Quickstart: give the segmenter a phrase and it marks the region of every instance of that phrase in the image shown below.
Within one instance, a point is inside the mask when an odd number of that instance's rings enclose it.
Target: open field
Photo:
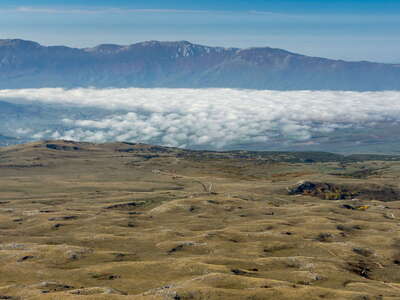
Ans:
[[[100,144],[49,141],[0,148],[0,299],[261,299],[320,299],[389,300],[400,299],[400,156],[356,155],[346,157],[334,154],[316,153],[199,152],[129,143]]]

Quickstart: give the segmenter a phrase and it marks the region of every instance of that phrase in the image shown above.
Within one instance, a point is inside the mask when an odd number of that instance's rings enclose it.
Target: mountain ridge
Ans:
[[[381,90],[400,90],[400,65],[363,61],[347,61],[308,56],[287,51],[283,49],[267,47],[231,48],[203,46],[185,41],[170,42],[166,41],[146,41],[128,45],[104,44],[87,48],[72,48],[64,46],[43,46],[36,42],[17,39],[0,40],[0,88],[81,87],[140,87],[151,88],[155,87],[178,88],[231,88],[289,90],[354,90],[358,91]]]

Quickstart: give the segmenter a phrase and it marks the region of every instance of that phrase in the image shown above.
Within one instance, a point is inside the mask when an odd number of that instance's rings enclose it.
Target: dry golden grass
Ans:
[[[400,201],[383,202],[374,200],[323,200],[316,197],[286,194],[286,189],[302,180],[366,186],[372,184],[398,186],[400,163],[382,161],[349,163],[345,169],[372,167],[380,170],[365,178],[331,175],[341,164],[336,162],[316,163],[261,162],[256,159],[216,158],[194,159],[178,150],[120,143],[100,145],[57,141],[31,144],[0,149],[0,299],[307,299],[400,299]],[[365,210],[344,208],[342,204],[368,206]]]

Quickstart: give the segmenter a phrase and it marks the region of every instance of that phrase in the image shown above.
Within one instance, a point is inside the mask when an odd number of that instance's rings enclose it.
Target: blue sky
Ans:
[[[0,38],[20,38],[34,40],[46,45],[62,44],[77,47],[86,47],[104,43],[128,44],[145,40],[188,40],[192,42],[210,45],[243,47],[258,46],[268,46],[281,48],[309,55],[352,60],[369,60],[400,63],[400,0],[251,0],[212,1],[208,0],[195,1],[167,0],[110,1],[100,0],[70,0],[66,1],[48,0],[0,0]]]

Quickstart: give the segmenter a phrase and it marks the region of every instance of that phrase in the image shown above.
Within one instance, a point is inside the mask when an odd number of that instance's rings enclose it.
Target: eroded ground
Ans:
[[[123,143],[100,145],[53,141],[0,149],[0,299],[359,299],[400,299],[400,202],[398,198],[400,163],[396,157],[355,156],[348,158],[323,153],[307,154],[272,153],[264,154],[237,152],[224,154],[188,151]],[[316,186],[307,189],[297,183],[301,180]]]

